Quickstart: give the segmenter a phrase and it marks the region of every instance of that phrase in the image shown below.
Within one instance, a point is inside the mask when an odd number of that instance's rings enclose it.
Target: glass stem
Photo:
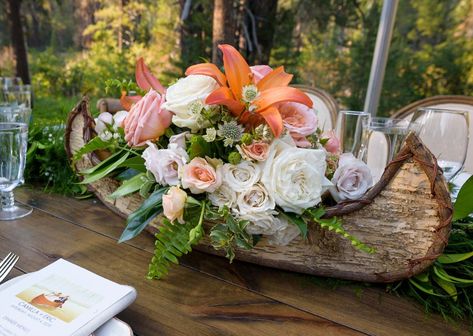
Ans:
[[[14,207],[14,196],[13,191],[9,191],[7,192],[0,192],[0,211],[2,210],[6,210],[10,208]]]

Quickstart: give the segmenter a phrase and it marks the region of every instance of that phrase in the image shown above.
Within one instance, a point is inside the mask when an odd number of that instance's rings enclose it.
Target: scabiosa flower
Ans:
[[[217,133],[219,136],[224,138],[224,145],[225,147],[229,146],[233,146],[234,143],[240,141],[241,138],[244,130],[242,126],[238,124],[235,120],[233,120],[229,122],[224,122],[224,124],[219,124]]]

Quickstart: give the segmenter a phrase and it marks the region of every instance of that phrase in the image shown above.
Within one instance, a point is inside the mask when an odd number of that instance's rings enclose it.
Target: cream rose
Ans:
[[[269,144],[265,142],[260,141],[256,141],[248,145],[242,144],[241,146],[239,145],[236,146],[239,152],[244,159],[248,160],[265,161],[267,158],[269,150]]]
[[[208,194],[208,198],[213,205],[220,208],[226,206],[229,208],[233,208],[236,204],[237,200],[237,196],[236,192],[225,183],[222,183],[218,189],[213,192]]]
[[[145,161],[145,166],[154,176],[157,183],[163,186],[170,185],[179,185],[179,178],[178,174],[179,170],[183,168],[189,158],[185,150],[175,144],[169,144],[168,149],[158,149],[154,143],[147,141],[148,147],[143,151],[142,156]]]
[[[251,213],[256,213],[267,212],[275,209],[275,202],[273,198],[262,184],[258,183],[250,187],[249,187],[238,195],[237,201],[238,207],[238,213],[241,215],[245,215]]]
[[[229,164],[225,164],[222,169],[223,177],[225,183],[229,185],[234,191],[239,192],[246,190],[252,186],[260,180],[261,174],[261,170],[259,166],[255,164],[250,161],[241,161],[238,165]]]
[[[277,227],[276,227],[274,214],[277,214],[277,212],[262,212],[258,213],[250,213],[238,216],[238,218],[244,220],[248,220],[250,223],[246,226],[245,230],[250,234],[255,235],[261,234],[266,235],[273,235],[277,231]]]
[[[286,211],[292,212],[300,214],[306,209],[314,206],[320,203],[322,194],[331,184],[329,180],[325,178],[326,162],[326,157],[325,150],[313,149],[305,149],[297,148],[290,137],[286,137],[283,139],[276,139],[271,146],[270,152],[265,163],[261,180],[269,192],[274,198],[276,203]]]
[[[335,172],[332,180],[334,187],[330,189],[332,195],[337,201],[349,199],[352,200],[358,199],[364,195],[373,184],[373,180],[371,172],[368,166],[362,161],[356,158],[350,153],[345,153],[340,156],[338,169]]]
[[[183,219],[185,205],[187,198],[186,192],[177,187],[171,187],[167,194],[163,195],[162,199],[163,211],[164,215],[172,222],[177,219],[179,223],[184,224],[184,217]]]
[[[182,186],[185,188],[189,188],[192,193],[197,194],[205,192],[212,193],[220,187],[222,183],[222,179],[221,166],[215,168],[204,159],[199,157],[196,157],[183,167],[182,172]]]
[[[274,218],[274,226],[276,230],[275,233],[268,237],[268,242],[273,245],[284,246],[288,245],[290,242],[300,235],[300,229],[294,225],[289,223],[287,219],[283,216],[279,216]]]
[[[191,75],[180,79],[168,88],[166,94],[166,101],[163,105],[164,108],[174,113],[172,121],[176,126],[189,128],[194,132],[209,125],[208,122],[202,120],[199,109],[197,108],[199,104],[203,107],[203,103],[209,94],[219,87],[218,83],[211,77],[203,75]]]

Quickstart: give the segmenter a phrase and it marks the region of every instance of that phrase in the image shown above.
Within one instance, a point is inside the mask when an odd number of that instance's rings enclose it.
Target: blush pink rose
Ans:
[[[254,65],[256,66],[251,66],[250,69],[253,75],[254,84],[257,84],[261,79],[272,71],[272,69],[270,66],[266,65]]]
[[[279,111],[283,120],[284,125],[296,142],[298,138],[299,140],[316,132],[318,123],[316,115],[314,110],[302,104],[293,102],[287,102],[289,103],[284,103],[279,106]]]
[[[330,130],[322,133],[321,138],[323,139],[327,139],[329,140],[325,143],[324,148],[329,152],[335,154],[339,153],[340,149],[340,142],[337,136],[336,135],[334,130]]]
[[[184,217],[183,219],[185,205],[187,198],[186,192],[177,187],[171,187],[167,194],[163,195],[162,199],[163,211],[164,215],[172,222],[177,219],[180,224],[184,224]]]
[[[267,143],[260,141],[256,141],[249,145],[242,144],[241,146],[238,146],[239,151],[243,158],[251,160],[261,161],[265,161],[267,159],[270,145]]]
[[[220,167],[216,169],[211,165],[204,159],[199,157],[196,157],[189,162],[183,169],[182,180],[181,180],[183,188],[189,188],[192,193],[197,194],[205,192],[214,192],[222,183],[222,176]]]
[[[155,91],[151,89],[148,93],[135,104],[133,105],[124,122],[125,128],[125,139],[128,143],[129,146],[135,147],[144,145],[147,140],[155,140],[159,138],[171,124],[172,117],[173,113],[161,108],[161,107],[165,100],[165,98]]]

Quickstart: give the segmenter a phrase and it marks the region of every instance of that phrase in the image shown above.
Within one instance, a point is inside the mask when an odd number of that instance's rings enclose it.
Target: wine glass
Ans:
[[[468,114],[466,111],[436,108],[419,108],[413,115],[409,128],[415,130],[421,140],[437,158],[438,165],[442,168],[445,179],[449,182],[462,170],[466,158],[469,139],[469,127]]]
[[[2,192],[2,196],[0,204],[0,220],[12,220],[24,217],[32,212],[32,208],[15,202],[12,191],[15,187],[23,183],[23,174],[26,161],[26,157],[28,126],[24,123],[0,122],[0,192]]]
[[[403,144],[405,138],[409,130],[409,121],[402,119],[396,119],[376,117],[377,118],[372,118],[368,126],[364,129],[362,147],[359,153],[358,158],[362,159],[368,166],[372,173],[374,182],[377,183],[382,175],[386,166],[400,150]]]
[[[340,149],[342,153],[351,153],[357,157],[362,147],[362,140],[363,130],[369,125],[370,119],[370,113],[359,111],[339,111],[335,131],[337,136],[340,141]]]

